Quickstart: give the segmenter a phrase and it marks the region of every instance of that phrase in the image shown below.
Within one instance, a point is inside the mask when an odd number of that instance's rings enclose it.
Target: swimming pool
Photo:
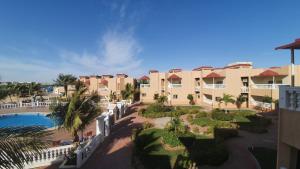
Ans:
[[[55,127],[54,126],[55,124],[53,120],[48,117],[44,114],[38,113],[19,113],[17,114],[12,114],[4,115],[0,115],[0,127],[14,127],[29,126],[36,125],[43,126],[47,128]]]

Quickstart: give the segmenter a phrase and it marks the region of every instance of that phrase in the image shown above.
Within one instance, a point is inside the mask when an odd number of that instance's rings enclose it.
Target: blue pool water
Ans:
[[[0,115],[0,127],[12,127],[27,126],[38,125],[43,126],[47,128],[53,127],[55,123],[54,122],[53,120],[47,117],[45,116],[47,115],[36,113],[29,113],[31,114],[25,113],[27,114],[14,114],[4,115]]]

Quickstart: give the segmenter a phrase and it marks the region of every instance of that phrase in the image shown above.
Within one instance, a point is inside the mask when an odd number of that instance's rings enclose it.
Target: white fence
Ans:
[[[33,154],[30,158],[30,162],[26,164],[25,164],[24,168],[26,169],[39,167],[42,166],[46,166],[54,163],[57,162],[63,161],[65,156],[71,153],[71,149],[75,146],[71,145],[64,145],[66,146],[62,146],[50,148],[45,150],[39,154]]]
[[[225,88],[225,84],[206,84],[205,83],[204,88],[211,89],[221,89]]]
[[[3,109],[9,109],[24,108],[35,108],[44,107],[48,107],[53,103],[55,103],[50,101],[45,102],[41,102],[37,101],[38,102],[22,103],[6,104],[0,104],[0,110]]]
[[[168,87],[171,88],[177,88],[182,87],[182,84],[175,84],[169,83]]]
[[[300,111],[300,87],[280,86],[279,99],[279,108],[281,108],[294,111]]]

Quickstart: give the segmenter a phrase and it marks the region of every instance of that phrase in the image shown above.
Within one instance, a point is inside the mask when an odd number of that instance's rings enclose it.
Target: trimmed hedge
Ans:
[[[216,120],[226,121],[230,121],[233,120],[234,117],[233,114],[227,113],[226,115],[224,111],[217,110],[213,110],[212,113],[212,118]]]

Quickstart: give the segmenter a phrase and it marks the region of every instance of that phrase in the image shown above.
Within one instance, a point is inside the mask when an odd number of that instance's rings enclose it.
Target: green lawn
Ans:
[[[144,130],[139,134],[138,139],[140,139],[138,145],[141,150],[142,148],[142,151],[140,155],[139,154],[140,159],[145,166],[150,169],[168,169],[173,168],[174,165],[176,161],[177,156],[183,153],[183,150],[175,151],[166,151],[163,147],[160,140],[165,131],[161,129],[146,129],[148,130]]]
[[[251,149],[250,151],[255,157],[259,163],[261,167],[261,169],[274,169],[276,168],[277,152],[276,150],[262,147],[255,147],[253,151]]]

